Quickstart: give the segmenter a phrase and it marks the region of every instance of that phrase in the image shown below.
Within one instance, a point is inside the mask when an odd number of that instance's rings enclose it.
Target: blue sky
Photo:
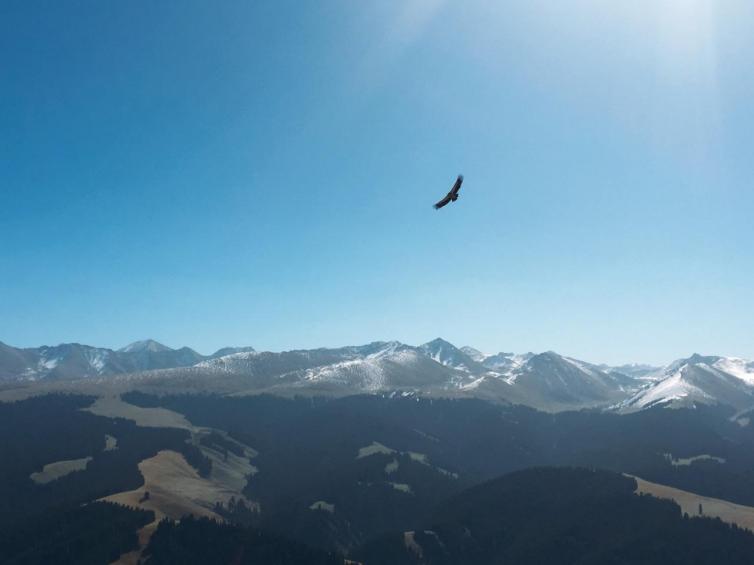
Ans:
[[[753,4],[745,1],[677,0],[610,3],[593,0],[555,2],[331,1],[126,2],[9,0],[0,7],[0,340],[20,347],[73,341],[115,347],[146,337],[207,352],[227,344],[274,350],[361,343],[385,338],[418,344],[438,336],[490,352],[552,350],[597,362],[664,361],[696,352],[754,357],[754,188]],[[436,213],[431,207],[461,172],[466,177],[460,201]]]

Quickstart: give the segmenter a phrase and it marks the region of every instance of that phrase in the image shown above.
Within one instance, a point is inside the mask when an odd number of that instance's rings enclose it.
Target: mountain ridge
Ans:
[[[459,348],[440,337],[417,346],[394,341],[377,341],[362,345],[274,352],[258,351],[251,347],[227,347],[205,356],[188,347],[174,349],[148,338],[115,350],[74,343],[21,349],[0,343],[0,381],[5,383],[77,381],[83,379],[102,379],[146,388],[162,386],[174,389],[189,385],[197,389],[224,394],[253,394],[257,393],[342,395],[397,392],[430,396],[469,397],[514,404],[522,404],[549,411],[601,409],[627,413],[655,406],[690,406],[697,403],[730,405],[738,411],[754,406],[754,363],[734,357],[694,354],[660,368],[641,364],[614,366],[586,362],[551,351],[520,354],[502,352],[488,355],[470,346]]]
[[[117,350],[76,343],[64,343],[53,346],[41,346],[33,348],[15,348],[0,341],[0,381],[30,381],[73,380],[97,377],[109,377],[159,369],[168,369],[193,366],[203,360],[214,358],[216,354],[205,356],[187,347],[175,349],[171,348],[151,339],[146,339],[131,343]]]

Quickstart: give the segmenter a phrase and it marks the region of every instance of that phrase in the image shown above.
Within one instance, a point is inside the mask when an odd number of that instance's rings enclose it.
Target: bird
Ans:
[[[443,207],[449,203],[457,200],[459,195],[458,194],[461,186],[463,182],[463,175],[459,174],[454,184],[451,189],[443,199],[433,205],[435,209],[439,209]]]

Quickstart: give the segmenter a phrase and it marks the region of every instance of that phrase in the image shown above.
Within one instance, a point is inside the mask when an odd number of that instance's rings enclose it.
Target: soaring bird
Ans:
[[[458,194],[461,186],[463,182],[463,175],[458,175],[457,179],[451,189],[446,196],[434,205],[434,209],[439,209],[443,207],[452,201],[456,201],[459,195]]]

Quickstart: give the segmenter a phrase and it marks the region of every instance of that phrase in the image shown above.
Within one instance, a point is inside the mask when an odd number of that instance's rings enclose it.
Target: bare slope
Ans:
[[[702,505],[702,515],[706,517],[716,517],[726,522],[734,524],[754,532],[754,507],[741,505],[718,499],[699,495],[691,492],[647,481],[634,476],[637,483],[636,492],[640,494],[649,494],[658,498],[669,499],[673,500],[681,507],[682,511],[690,516],[699,516],[699,506]]]

